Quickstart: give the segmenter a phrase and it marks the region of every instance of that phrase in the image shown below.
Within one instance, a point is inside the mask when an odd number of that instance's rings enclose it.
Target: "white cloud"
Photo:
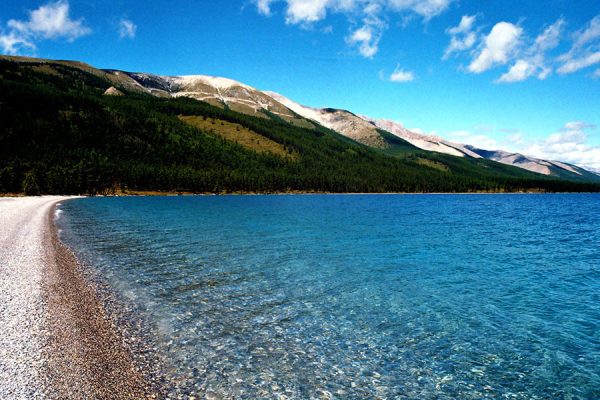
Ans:
[[[591,20],[586,28],[576,33],[575,38],[574,47],[579,48],[583,47],[589,43],[595,41],[600,38],[600,14]]]
[[[522,133],[517,132],[507,137],[507,142],[512,145],[522,145],[524,142],[524,137]]]
[[[590,145],[588,133],[597,130],[596,125],[580,121],[573,121],[565,124],[562,128],[540,140],[527,140],[525,135],[521,131],[509,130],[499,130],[506,135],[502,136],[495,135],[491,136],[482,133],[480,129],[455,131],[443,135],[452,141],[471,145],[481,149],[492,150],[502,150],[517,153],[536,158],[573,164],[592,171],[600,172],[600,146]]]
[[[471,49],[474,45],[477,39],[477,33],[472,30],[476,19],[476,15],[470,16],[466,15],[461,18],[459,25],[448,29],[447,34],[451,35],[451,39],[450,43],[446,49],[444,54],[443,59],[447,59],[452,53],[457,53]]]
[[[447,33],[452,37],[442,59],[448,59],[452,53],[466,54],[472,57],[471,61],[466,70],[469,72],[478,74],[489,70],[499,65],[510,65],[507,71],[498,78],[495,82],[502,83],[520,82],[532,77],[542,80],[547,78],[553,71],[554,67],[553,61],[548,59],[548,53],[559,45],[563,37],[563,33],[566,23],[563,17],[545,28],[536,38],[529,38],[522,27],[508,22],[500,22],[494,25],[489,34],[481,36],[474,24],[477,16],[463,16],[458,26],[448,28]],[[471,50],[477,41],[480,41],[475,51]]]
[[[600,69],[598,69],[593,73],[593,77],[596,78],[600,78]]]
[[[387,2],[389,7],[398,11],[411,11],[427,19],[430,19],[440,14],[448,8],[452,0],[388,0]]]
[[[413,13],[421,16],[426,19],[430,19],[445,11],[453,0],[254,0],[259,12],[264,15],[271,15],[271,5],[277,2],[284,2],[286,5],[286,21],[291,24],[307,23],[311,23],[322,20],[326,17],[328,11],[336,12],[357,13],[360,15],[377,13],[387,11],[402,13]]]
[[[372,27],[368,26],[363,26],[352,33],[352,35],[348,39],[349,44],[358,44],[360,54],[367,58],[371,58],[377,53],[378,49],[379,36],[374,32]]]
[[[535,40],[535,46],[536,50],[540,51],[544,51],[548,50],[553,49],[559,45],[563,29],[566,23],[564,19],[560,17],[556,22],[545,29]]]
[[[471,16],[467,15],[463,15],[465,16],[462,16],[461,20],[458,26],[450,28],[447,31],[448,34],[454,35],[471,32],[475,21],[477,16],[473,15]]]
[[[359,52],[363,57],[372,58],[379,50],[379,42],[388,25],[387,24],[390,14],[396,13],[404,17],[411,15],[421,16],[424,20],[428,20],[442,13],[454,0],[253,0],[259,13],[266,16],[273,15],[272,8],[275,3],[281,3],[285,5],[285,20],[287,24],[308,27],[326,19],[329,14],[338,13],[346,15],[352,27],[346,41],[349,45],[357,47]],[[356,26],[356,21],[360,21],[360,25]]]
[[[560,56],[559,61],[563,64],[556,70],[560,74],[570,74],[589,67],[596,64],[600,63],[600,15],[594,18],[588,23],[586,27],[576,32],[573,36],[573,44],[570,50],[566,53]]]
[[[375,16],[368,16],[363,21],[363,26],[353,31],[346,39],[347,43],[351,45],[357,45],[360,54],[366,58],[371,58],[379,51],[379,45],[383,32],[387,28],[386,24]]]
[[[499,78],[498,82],[517,82],[522,81],[526,79],[534,74],[536,70],[536,66],[530,63],[529,61],[520,59],[516,62],[509,70]]]
[[[134,39],[136,35],[137,29],[137,25],[130,20],[125,19],[121,19],[119,23],[119,35],[121,39],[125,38]]]
[[[578,57],[565,60],[565,62],[557,71],[558,73],[563,74],[569,74],[596,64],[600,62],[600,51],[595,52],[579,56]]]
[[[489,136],[484,134],[476,133],[466,130],[462,130],[458,131],[454,131],[447,134],[451,141],[460,142],[460,143],[470,145],[482,149],[491,150],[496,149],[500,146],[497,141]]]
[[[69,16],[69,3],[65,0],[58,1],[49,3],[29,12],[29,18],[26,20],[18,20],[12,19],[7,22],[7,27],[8,33],[3,31],[0,35],[0,44],[5,52],[12,54],[17,54],[24,50],[35,50],[35,41],[45,39],[63,39],[71,42],[92,32],[84,23],[83,17],[75,20]]]
[[[520,27],[508,22],[501,22],[496,24],[485,38],[481,49],[476,57],[468,67],[469,71],[475,73],[481,73],[488,70],[497,64],[506,64],[515,51],[519,43],[523,31]]]
[[[524,81],[530,77],[535,76],[540,80],[544,80],[551,74],[552,70],[546,59],[546,53],[558,46],[560,42],[565,21],[561,18],[553,24],[547,27],[535,40],[531,46],[527,47],[520,52],[519,57],[509,70],[498,79],[498,82],[507,83]]]
[[[411,71],[407,71],[401,68],[398,64],[394,72],[390,75],[389,79],[390,81],[400,83],[414,81],[415,77],[414,73]]]
[[[567,132],[572,131],[582,131],[590,129],[595,129],[596,125],[588,123],[581,121],[570,121],[572,122],[567,122],[564,127],[564,128],[560,129]]]
[[[76,20],[72,20],[69,15],[69,2],[61,0],[42,6],[35,10],[29,12],[29,20],[23,21],[10,19],[7,23],[8,27],[27,36],[39,37],[46,39],[64,39],[72,41],[91,32],[89,28],[85,26],[82,18]]]
[[[5,54],[14,55],[19,53],[23,50],[35,50],[35,45],[30,41],[26,38],[14,32],[10,32],[6,34],[0,34],[0,47]]]
[[[594,146],[589,144],[589,139],[587,131],[595,129],[594,125],[579,121],[568,123],[556,133],[551,134],[546,138],[542,140],[531,144],[522,151],[525,154],[544,159],[560,161],[577,165],[590,170],[600,172],[600,146]]]
[[[271,4],[276,0],[257,0],[256,3],[257,8],[260,14],[267,16],[269,16],[272,14],[271,9]]]
[[[335,6],[331,0],[287,0],[286,23],[290,24],[307,23],[312,23],[324,19],[327,13],[328,6],[329,7]]]

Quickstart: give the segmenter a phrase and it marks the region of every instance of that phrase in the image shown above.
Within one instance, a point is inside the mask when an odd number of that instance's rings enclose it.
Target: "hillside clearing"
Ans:
[[[290,151],[283,145],[261,135],[239,124],[209,117],[191,116],[178,116],[181,120],[191,125],[204,131],[221,137],[225,139],[236,143],[246,148],[259,153],[271,153],[283,158],[297,159],[298,155]]]

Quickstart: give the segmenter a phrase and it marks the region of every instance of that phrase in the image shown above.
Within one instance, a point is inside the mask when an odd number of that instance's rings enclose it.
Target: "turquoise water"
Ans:
[[[478,399],[482,398],[535,399],[600,399],[600,195],[575,195],[453,195],[251,196],[96,198],[67,201],[58,222],[64,239],[134,310],[152,336],[167,377],[180,393],[193,393],[202,398],[287,398]]]

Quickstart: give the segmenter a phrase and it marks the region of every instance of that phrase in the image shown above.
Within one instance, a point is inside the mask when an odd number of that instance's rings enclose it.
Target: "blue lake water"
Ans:
[[[486,398],[531,399],[600,399],[600,195],[558,195],[398,195],[230,196],[94,198],[65,202],[58,222],[63,240],[101,275],[119,296],[136,306],[136,312],[151,333],[169,380],[182,392],[208,398],[288,398],[475,399]]]

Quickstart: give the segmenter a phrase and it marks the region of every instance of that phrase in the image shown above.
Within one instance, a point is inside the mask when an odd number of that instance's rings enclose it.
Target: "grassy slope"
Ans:
[[[217,135],[235,143],[239,144],[248,149],[260,153],[270,153],[284,158],[297,159],[298,155],[293,153],[287,149],[281,144],[259,134],[247,128],[240,124],[217,119],[198,116],[179,116],[181,120],[201,130]]]
[[[325,128],[303,129],[276,118],[270,120],[243,115],[189,99],[160,99],[132,92],[125,86],[115,85],[127,95],[120,98],[101,96],[105,89],[116,83],[97,73],[63,63],[17,63],[0,60],[0,117],[3,122],[0,132],[0,192],[14,191],[27,186],[34,191],[53,193],[103,192],[126,187],[134,190],[229,191],[281,191],[294,190],[343,192],[482,191],[545,190],[599,190],[598,186],[583,185],[554,180],[516,168],[484,160],[471,160],[420,151],[404,141],[393,137],[394,157],[366,147]],[[178,119],[180,115],[212,118],[268,139],[273,145],[295,155],[295,160],[253,150],[210,133],[203,127],[193,127]]]

